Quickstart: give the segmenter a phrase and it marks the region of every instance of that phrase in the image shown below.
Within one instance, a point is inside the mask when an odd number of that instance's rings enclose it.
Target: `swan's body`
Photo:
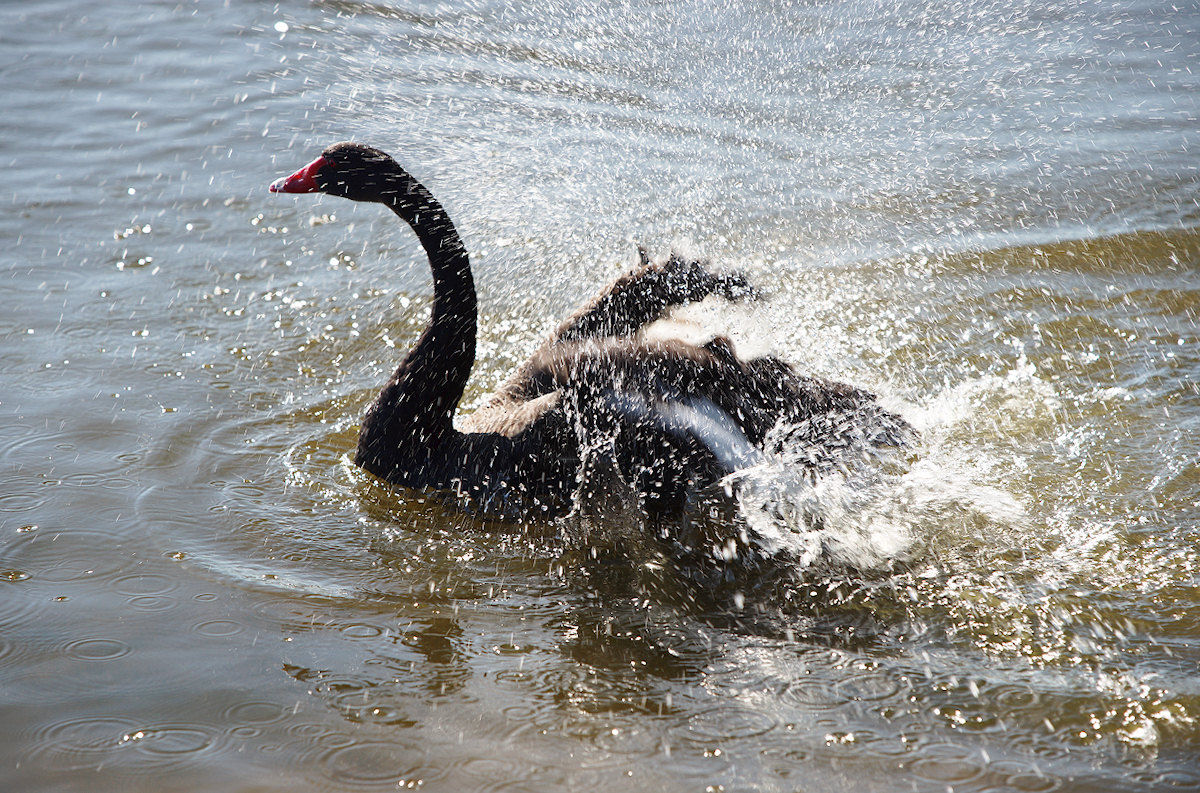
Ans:
[[[837,429],[852,426],[873,445],[901,444],[912,431],[904,421],[876,405],[873,395],[854,387],[798,375],[778,358],[741,360],[724,337],[700,346],[673,339],[654,341],[634,337],[635,332],[679,305],[716,293],[732,298],[750,291],[740,276],[717,276],[698,264],[674,257],[662,264],[647,263],[616,282],[570,318],[509,379],[486,404],[455,427],[453,419],[474,362],[477,313],[476,296],[467,253],[449,217],[430,193],[386,154],[365,146],[347,143],[331,146],[311,165],[270,186],[276,192],[322,192],[386,205],[411,226],[429,256],[435,289],[430,324],[365,413],[354,462],[379,478],[409,487],[460,491],[484,504],[520,502],[542,512],[565,509],[603,471],[615,474],[640,494],[648,511],[677,511],[693,491],[716,481],[736,464],[708,435],[729,435],[737,447],[760,447],[770,429],[783,421],[808,427],[813,445],[836,443]]]

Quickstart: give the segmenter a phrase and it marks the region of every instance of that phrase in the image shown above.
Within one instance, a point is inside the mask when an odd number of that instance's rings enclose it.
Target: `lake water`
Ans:
[[[341,790],[516,791],[1200,790],[1200,8],[1193,2],[754,2],[705,3],[568,0],[513,9],[501,2],[46,2],[0,6],[4,189],[0,393],[0,788],[27,791]],[[786,570],[746,571],[718,583],[661,561],[630,514],[586,526],[489,523],[373,482],[349,464],[361,411],[429,315],[428,266],[410,231],[377,206],[266,193],[267,184],[349,137],[392,152],[445,203],[466,239],[481,292],[481,349],[465,405],[469,410],[566,313],[636,261],[635,244],[688,250],[749,273],[771,300],[741,316],[740,344],[772,348],[802,369],[868,386],[923,431],[911,457],[858,475],[806,483],[777,462],[746,474],[744,514],[715,519],[730,536],[754,526],[794,552]],[[705,304],[706,321],[726,322],[729,312]]]

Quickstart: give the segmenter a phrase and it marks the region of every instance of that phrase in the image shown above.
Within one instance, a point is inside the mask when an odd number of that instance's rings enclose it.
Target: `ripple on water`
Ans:
[[[986,770],[989,780],[996,779],[994,783],[986,785],[982,790],[1011,791],[1018,793],[1051,793],[1062,786],[1061,780],[1044,774],[1034,766],[1012,761],[1002,761],[988,765]]]
[[[693,714],[687,719],[682,731],[682,737],[695,742],[712,743],[742,739],[765,734],[775,728],[777,722],[773,717],[765,713],[747,708],[731,706],[713,708]]]
[[[1069,754],[1068,749],[1056,739],[1048,739],[1044,733],[1039,733],[1035,727],[1008,736],[1007,741],[1008,747],[1024,755],[1038,758],[1039,763],[1057,762],[1066,758]]]
[[[339,630],[343,635],[353,639],[370,639],[379,637],[384,633],[384,629],[368,623],[351,623],[342,626]]]
[[[110,639],[93,638],[73,641],[63,646],[63,652],[72,659],[84,661],[109,661],[124,657],[132,651],[130,646],[122,641]]]
[[[360,687],[351,687],[335,696],[332,703],[347,719],[355,722],[381,724],[392,726],[413,726],[416,722],[410,717],[408,709],[411,705],[412,695],[394,686],[373,686],[364,684]]]
[[[169,610],[178,605],[178,599],[167,594],[178,588],[179,584],[177,580],[167,575],[154,573],[137,573],[119,577],[113,581],[113,587],[116,592],[129,596],[128,605],[135,610],[146,613],[161,612]]]
[[[838,682],[836,686],[837,691],[843,700],[854,700],[870,702],[876,702],[893,698],[901,691],[901,683],[883,672],[871,671],[862,674],[849,677]]]
[[[528,758],[513,753],[505,757],[472,757],[464,759],[457,767],[457,771],[480,781],[482,785],[502,780],[508,783],[522,783],[527,780],[530,773]],[[491,790],[494,788],[474,787],[473,790]]]
[[[57,480],[58,484],[82,488],[90,488],[99,487],[109,489],[120,489],[133,486],[137,483],[129,478],[107,474],[87,473],[64,475]]]
[[[167,596],[139,596],[131,598],[127,601],[129,606],[137,611],[148,613],[167,611],[178,605],[178,601],[175,598]]]
[[[220,638],[234,636],[244,631],[244,626],[237,621],[226,619],[213,619],[198,623],[191,628],[200,635],[212,638]]]
[[[34,493],[13,493],[0,495],[0,514],[14,515],[33,511],[44,505],[48,499],[49,495],[43,487],[42,492]]]
[[[299,681],[311,687],[310,692],[321,697],[347,720],[358,723],[382,724],[395,727],[411,726],[416,722],[409,716],[414,695],[411,681],[392,678],[381,683],[349,675],[334,676],[299,668],[293,668],[289,671]],[[316,736],[317,740],[327,745],[328,738]]]
[[[113,582],[113,587],[118,593],[131,596],[143,596],[162,595],[170,592],[178,588],[179,584],[178,580],[164,574],[150,573],[136,573],[117,577]]]
[[[105,580],[117,573],[130,560],[119,553],[121,538],[115,533],[102,530],[81,528],[56,531],[40,530],[25,535],[7,548],[8,558],[20,558],[23,562],[22,568],[38,581],[62,584],[90,580]]]
[[[64,604],[48,603],[49,598],[36,588],[36,579],[23,571],[7,570],[0,572],[0,661],[13,669],[21,668],[46,650],[47,636],[60,635],[64,625],[70,622],[69,609],[56,607]],[[36,626],[38,633],[37,639],[30,639],[30,628]]]
[[[230,725],[230,732],[237,737],[249,737],[244,733],[240,733],[236,731],[257,728],[282,721],[288,715],[288,709],[276,703],[258,700],[250,700],[237,703],[226,708],[222,715],[221,722]]]
[[[7,422],[0,427],[0,452],[6,453],[10,451],[13,444],[35,434],[35,429],[28,424],[15,422]]]
[[[516,690],[526,690],[537,683],[538,676],[535,671],[522,668],[513,667],[496,671],[492,678],[498,685]]]
[[[818,677],[812,677],[794,681],[787,686],[781,695],[781,700],[786,703],[800,706],[814,710],[825,710],[837,708],[844,704],[845,696],[839,692],[837,682],[832,680]]]
[[[911,768],[918,777],[933,782],[946,785],[951,787],[971,781],[983,774],[985,766],[982,758],[973,756],[972,752],[966,748],[950,744],[932,744],[924,747],[921,752],[921,756],[912,761]]]
[[[343,787],[413,786],[427,783],[438,775],[428,764],[425,750],[414,743],[395,741],[365,741],[351,743],[328,750],[320,757],[320,767],[323,775]]]
[[[766,766],[778,776],[786,779],[803,774],[806,769],[812,768],[813,754],[808,748],[796,747],[771,746],[762,750],[760,755]]]
[[[190,724],[144,726],[123,736],[123,742],[134,750],[133,765],[145,764],[153,766],[170,765],[206,752],[220,742],[220,735],[212,728],[206,725]]]
[[[328,736],[337,734],[332,726],[324,723],[301,721],[289,721],[285,728],[286,733],[300,743],[308,745],[316,745]]]
[[[103,427],[68,424],[54,431],[34,428],[18,434],[0,435],[0,455],[8,459],[27,461],[33,471],[47,471],[47,453],[51,460],[72,460],[72,467],[87,470],[64,475],[62,479],[52,476],[47,482],[55,484],[67,482],[83,486],[104,485],[112,479],[118,479],[123,483],[133,485],[134,481],[113,476],[129,467],[125,458],[136,444],[133,439],[136,428],[127,433],[105,421]]]
[[[986,690],[984,697],[996,702],[1004,709],[1001,715],[1018,712],[1030,709],[1037,705],[1040,698],[1036,691],[1030,687],[1021,686],[1005,683]]]
[[[129,735],[137,731],[137,723],[130,719],[114,717],[72,717],[51,723],[40,729],[34,737],[31,754],[42,767],[55,770],[73,770],[94,769],[106,763],[125,747]]]
[[[588,766],[605,767],[626,765],[646,760],[662,753],[665,741],[663,734],[656,730],[649,730],[632,723],[601,730],[594,738],[594,742],[603,752],[599,760],[587,763]]]
[[[495,672],[492,678],[498,685],[516,694],[519,701],[503,708],[500,713],[511,722],[522,725],[530,724],[539,728],[545,728],[552,724],[558,716],[559,703],[566,699],[578,700],[575,694],[588,685],[587,674],[581,670],[553,665],[542,667],[529,664],[522,667],[514,666]]]
[[[710,781],[728,773],[733,765],[729,754],[721,747],[706,746],[702,747],[689,745],[685,742],[681,745],[668,744],[664,749],[669,748],[671,753],[665,754],[656,762],[669,775],[701,781]]]
[[[1148,775],[1146,783],[1152,790],[1170,790],[1191,791],[1200,790],[1200,772],[1187,769],[1176,769],[1156,774]]]

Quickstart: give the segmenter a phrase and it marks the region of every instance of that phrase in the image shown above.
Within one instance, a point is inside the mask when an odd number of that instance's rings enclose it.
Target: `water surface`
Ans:
[[[1200,10],[1192,3],[726,3],[600,3],[572,0],[523,11],[498,3],[64,3],[4,5],[0,158],[6,167],[0,372],[0,760],[6,784],[20,790],[1177,790],[1200,788],[1200,465]],[[509,524],[467,517],[429,498],[380,486],[348,464],[361,411],[428,317],[427,265],[410,232],[377,207],[265,193],[266,185],[345,137],[391,151],[441,198],[464,233],[481,290],[480,353],[465,407],[487,393],[559,318],[635,261],[635,244],[688,250],[746,271],[772,294],[767,305],[736,315],[740,345],[772,348],[804,370],[865,385],[923,430],[912,457],[857,476],[804,483],[778,463],[747,474],[744,514],[715,518],[715,531],[771,530],[796,556],[786,569],[744,570],[723,583],[661,562],[628,514],[597,525]],[[720,325],[732,314],[706,305],[701,315]]]

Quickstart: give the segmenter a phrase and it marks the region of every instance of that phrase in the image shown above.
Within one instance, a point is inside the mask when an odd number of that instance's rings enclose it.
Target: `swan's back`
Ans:
[[[904,420],[879,406],[871,393],[846,384],[798,374],[779,358],[740,359],[727,338],[719,336],[700,346],[677,339],[605,338],[566,342],[541,349],[523,368],[524,378],[467,423],[472,431],[503,432],[519,445],[527,441],[530,458],[553,436],[559,449],[574,447],[584,468],[589,455],[609,455],[618,473],[645,498],[647,510],[676,512],[691,493],[752,462],[773,429],[811,451],[801,457],[814,471],[833,464],[853,444],[876,447],[902,445],[911,439],[914,431]]]

